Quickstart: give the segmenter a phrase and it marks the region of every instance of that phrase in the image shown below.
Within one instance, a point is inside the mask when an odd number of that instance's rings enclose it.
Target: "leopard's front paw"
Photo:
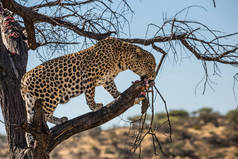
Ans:
[[[103,107],[103,104],[101,103],[95,103],[97,104],[92,107],[91,108],[93,112],[95,112],[99,110]]]

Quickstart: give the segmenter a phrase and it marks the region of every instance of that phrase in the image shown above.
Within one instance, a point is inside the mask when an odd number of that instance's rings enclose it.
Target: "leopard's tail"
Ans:
[[[21,93],[23,98],[24,97],[24,93],[25,95],[28,91],[27,87],[28,88],[26,81],[25,75],[24,75],[21,80],[20,87]]]

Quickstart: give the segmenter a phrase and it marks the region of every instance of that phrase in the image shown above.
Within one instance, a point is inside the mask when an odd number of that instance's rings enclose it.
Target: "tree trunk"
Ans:
[[[9,12],[5,10],[1,9],[2,13],[0,17],[0,25],[1,29],[0,42],[0,101],[2,112],[4,118],[7,135],[10,150],[10,158],[21,158],[22,153],[26,147],[25,135],[24,130],[19,126],[25,119],[26,121],[26,116],[25,105],[20,93],[20,84],[21,78],[26,71],[27,57],[28,57],[27,52],[27,47],[23,39],[22,34],[20,34],[20,31],[16,30],[16,23],[12,17],[10,17]]]

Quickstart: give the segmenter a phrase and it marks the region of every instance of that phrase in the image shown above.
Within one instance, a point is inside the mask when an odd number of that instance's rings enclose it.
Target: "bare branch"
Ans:
[[[50,24],[54,26],[59,26],[71,30],[77,34],[81,36],[97,40],[100,40],[107,37],[114,33],[117,33],[114,31],[107,31],[103,33],[102,34],[100,30],[93,31],[98,28],[93,26],[95,25],[91,25],[94,29],[86,31],[85,28],[79,28],[77,24],[76,26],[75,23],[64,20],[62,20],[66,17],[59,17],[57,18],[38,13],[30,8],[28,8],[17,3],[13,0],[3,0],[3,3],[2,1],[4,7],[7,8],[24,19],[24,22],[27,18],[29,20],[26,24],[27,31],[28,32],[29,31],[28,35],[28,39],[30,39],[31,45],[33,50],[36,45],[35,34],[32,34],[33,30],[28,28],[33,28],[32,27],[32,24],[35,24],[44,22]],[[100,1],[97,1],[104,5],[104,7],[108,10],[113,14],[115,18],[120,17],[118,16],[122,17],[122,15],[117,15],[117,13],[113,11],[104,3]],[[69,6],[80,5],[85,4],[91,2],[95,2],[93,1],[87,1],[83,2],[78,4],[64,4],[66,6],[69,5]],[[49,4],[51,5],[59,3],[59,1],[58,1],[53,2]],[[110,26],[114,23],[109,23]],[[61,6],[63,5],[61,2],[60,5]],[[33,23],[27,23],[30,21]],[[46,4],[42,6],[47,6]],[[106,19],[101,19],[102,21]],[[96,23],[94,24],[99,24],[100,23]],[[29,27],[27,25],[28,25],[31,24]]]
[[[28,40],[27,39],[28,43],[27,43],[29,48],[33,50],[35,50],[37,47],[35,34],[35,30],[33,22],[30,20],[32,19],[26,18],[24,19],[24,23],[26,27],[26,31]]]
[[[164,104],[166,112],[169,125],[170,139],[171,143],[172,141],[172,128],[169,115],[168,110],[167,104],[165,99],[164,99],[162,95],[159,91],[155,85],[154,87],[155,89],[157,93],[158,93]]]
[[[238,48],[234,48],[233,50],[229,50],[229,51],[223,53],[216,57],[209,57],[211,56],[202,55],[199,53],[198,52],[195,48],[191,47],[191,45],[184,39],[182,39],[180,40],[183,45],[195,55],[198,59],[208,61],[214,61],[219,62],[225,64],[238,65],[238,61],[235,61],[231,60],[233,61],[222,60],[223,57],[228,54],[231,53],[236,52],[234,51],[238,50]]]
[[[47,147],[49,144],[49,129],[45,121],[45,117],[44,112],[42,108],[42,101],[39,99],[35,101],[34,110],[35,112],[33,117],[33,121],[31,124],[25,123],[23,123],[22,127],[26,132],[30,133],[34,136],[35,140],[35,142],[34,146],[31,151],[32,151],[32,154],[33,158],[49,159],[49,153],[47,153]]]
[[[50,7],[58,5],[61,3],[61,0],[55,0],[57,1],[49,2],[48,2],[41,4],[29,7],[33,10],[38,9],[44,7]]]
[[[122,93],[120,97],[100,110],[96,112],[91,112],[75,118],[64,123],[60,125],[54,127],[50,129],[50,139],[49,143],[48,152],[49,152],[54,149],[57,145],[66,139],[75,134],[89,129],[100,125],[110,120],[126,111],[129,108],[134,105],[135,98],[138,97],[141,91],[144,86],[142,80],[141,82],[137,82],[135,83],[125,91]],[[152,84],[153,86],[153,83],[149,83]]]
[[[159,29],[155,34],[156,34],[154,38],[146,39],[120,39],[128,42],[133,43],[139,44],[147,46],[147,45],[151,45],[153,49],[163,54],[166,54],[170,51],[165,51],[156,45],[154,44],[160,44],[162,43],[170,47],[175,56],[177,53],[176,49],[174,46],[173,41],[180,41],[182,45],[192,53],[197,59],[205,61],[211,61],[226,64],[234,65],[238,65],[238,55],[237,51],[238,49],[238,45],[231,45],[223,44],[219,41],[223,41],[226,38],[230,38],[238,35],[238,32],[224,35],[217,35],[222,32],[215,31],[211,29],[205,25],[199,22],[193,21],[184,21],[173,18],[174,19],[165,21],[161,27],[152,24],[149,26],[153,26]],[[170,30],[170,32],[166,33],[166,30]],[[206,38],[207,37],[211,37],[210,40]],[[210,33],[210,36],[206,35]],[[201,36],[205,37],[205,38],[201,38]]]
[[[156,69],[156,78],[158,74],[163,63],[167,54],[163,54],[158,65]]]
[[[37,47],[41,46],[45,46],[51,44],[64,45],[76,45],[81,43],[73,42],[66,42],[62,41],[64,42],[56,41],[47,41],[43,43],[37,43]]]
[[[37,9],[45,7],[51,7],[60,5],[63,6],[68,6],[66,5],[74,6],[86,4],[97,1],[98,0],[88,0],[81,2],[77,2],[75,1],[71,3],[64,3],[60,2],[63,0],[55,0],[57,1],[50,2],[46,1],[46,3],[33,6],[29,7],[32,9]]]
[[[171,40],[178,40],[182,38],[185,38],[183,37],[187,35],[185,34],[179,34],[181,35],[177,34],[179,35],[173,35],[172,37],[170,36],[157,36],[153,38],[147,39],[131,38],[133,39],[119,38],[119,39],[127,42],[139,44],[147,46],[147,45],[151,45],[157,42],[167,42]],[[162,50],[161,54],[163,52]]]
[[[151,116],[148,117],[150,121],[149,122],[149,123],[146,122],[147,118],[147,112],[141,115],[140,119],[132,122],[139,122],[139,127],[136,131],[136,134],[135,139],[132,146],[133,146],[129,157],[130,159],[134,157],[137,151],[138,153],[138,158],[140,158],[141,157],[143,152],[142,148],[143,142],[146,137],[151,136],[153,144],[154,152],[155,157],[170,158],[170,156],[173,156],[168,152],[167,151],[169,150],[164,151],[164,149],[157,136],[158,134],[155,132],[159,129],[157,128],[156,127],[155,121],[154,100],[154,91],[152,86],[151,90],[152,94],[151,95],[151,102],[149,103],[151,110]],[[170,140],[172,143],[172,129],[169,116],[166,102],[163,97],[155,86],[156,91],[160,96],[164,103],[167,114],[170,131]],[[147,98],[149,98],[149,96],[147,93]],[[135,129],[135,124],[134,127],[131,129]]]
[[[216,8],[216,4],[215,0],[213,0],[214,8]]]

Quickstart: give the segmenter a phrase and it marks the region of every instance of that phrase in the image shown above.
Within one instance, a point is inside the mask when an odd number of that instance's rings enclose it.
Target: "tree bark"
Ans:
[[[21,125],[25,131],[32,134],[35,139],[34,145],[32,149],[32,158],[37,159],[49,159],[49,155],[52,150],[59,144],[73,135],[98,126],[116,117],[121,114],[134,105],[136,98],[140,95],[141,91],[145,91],[145,86],[143,81],[136,82],[125,91],[116,99],[112,102],[108,104],[98,111],[96,112],[90,112],[83,115],[70,120],[62,124],[56,126],[50,129],[48,127],[45,121],[44,117],[44,113],[42,109],[42,103],[40,99],[36,100],[34,108],[35,112],[33,116],[33,120],[32,124],[25,123]],[[154,82],[150,82],[150,86],[154,86]],[[139,101],[144,98],[140,98]]]
[[[2,113],[4,118],[7,135],[10,150],[10,158],[21,158],[22,153],[26,147],[25,134],[23,129],[19,126],[25,119],[26,121],[26,116],[25,105],[20,93],[20,84],[21,78],[26,71],[27,57],[28,57],[27,52],[27,47],[24,41],[22,36],[15,30],[14,26],[14,22],[6,24],[6,19],[9,15],[9,11],[1,9],[2,13],[0,17],[0,26],[1,30],[0,41],[0,101]],[[11,33],[16,33],[13,35],[19,35],[11,38]],[[14,29],[7,29],[7,26],[14,28]]]
[[[139,81],[141,82],[136,82],[121,94],[120,97],[108,104],[98,111],[94,112],[90,112],[83,115],[70,120],[60,125],[56,125],[56,126],[50,129],[49,140],[48,152],[50,153],[55,147],[63,141],[76,134],[87,130],[101,125],[109,121],[125,112],[128,109],[134,105],[136,101],[135,101],[137,97],[139,96],[141,92],[145,90],[145,86],[143,81]],[[154,86],[154,82],[150,82],[150,86]]]

